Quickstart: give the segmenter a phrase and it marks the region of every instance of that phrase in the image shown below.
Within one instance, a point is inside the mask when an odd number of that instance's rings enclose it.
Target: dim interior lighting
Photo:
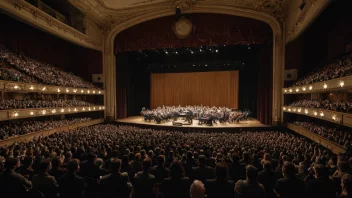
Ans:
[[[296,111],[301,112],[301,108],[297,108],[299,109]]]
[[[310,113],[308,111],[308,109],[305,109],[304,113],[305,111],[305,115],[306,114]]]
[[[288,111],[291,112],[291,110],[292,109],[288,108]]]
[[[30,86],[29,90],[30,88],[30,90],[34,90],[34,86]]]
[[[34,112],[30,112],[30,115],[34,115]]]
[[[103,109],[105,109],[104,105],[102,108]]]
[[[54,109],[50,112],[55,113],[56,113],[56,109]]]
[[[91,111],[91,108],[89,106],[88,110]]]
[[[309,86],[309,90],[312,90],[314,88],[311,86]]]
[[[287,91],[285,88],[284,92],[286,93]]]
[[[66,89],[67,94],[69,91],[69,89]]]
[[[292,89],[289,89],[289,92],[292,92]]]
[[[87,90],[87,93],[90,93],[90,90]]]
[[[77,108],[74,108],[75,113],[77,110]]]
[[[101,94],[101,91],[97,92],[100,94]]]
[[[93,107],[93,111],[94,110],[97,108]]]
[[[315,110],[313,114],[316,116],[318,115],[318,114]]]
[[[302,90],[305,91],[306,91],[306,87],[303,87]]]
[[[81,90],[81,93],[85,92],[83,91],[85,90]]]
[[[323,88],[326,89],[327,89],[328,85],[325,83],[324,82]]]
[[[42,91],[45,91],[46,89],[46,87],[44,87],[43,86]]]
[[[15,89],[19,89],[19,86],[15,85],[14,88]]]
[[[95,91],[93,91],[93,94],[95,94]]]
[[[295,108],[293,108],[293,112],[296,112],[297,109]]]
[[[286,109],[286,107],[283,107],[284,112]]]
[[[336,120],[336,115],[333,115],[332,118],[334,120]]]
[[[99,110],[101,110],[101,107],[99,107]]]
[[[69,112],[72,110],[69,108],[68,111]]]
[[[296,88],[296,92],[299,92],[299,88]]]
[[[66,111],[63,109],[61,109],[60,112],[62,112],[62,113]]]
[[[320,112],[320,116],[323,117],[324,116],[324,112]]]
[[[42,110],[42,114],[45,115],[46,114],[46,110]]]
[[[58,88],[57,91],[58,92],[62,91]]]
[[[73,92],[76,93],[77,91],[77,89],[74,89]]]
[[[20,116],[19,115],[19,113],[18,112],[14,112],[13,116],[16,117]]]
[[[344,85],[344,81],[340,81],[339,85],[341,86],[339,87],[343,87]]]
[[[85,111],[85,108],[83,106],[82,110]]]

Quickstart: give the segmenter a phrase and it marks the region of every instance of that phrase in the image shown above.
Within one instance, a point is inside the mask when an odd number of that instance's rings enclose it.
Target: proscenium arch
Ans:
[[[268,24],[271,28],[273,33],[273,75],[272,118],[273,124],[277,124],[281,121],[282,115],[281,109],[282,97],[281,89],[283,84],[283,69],[284,65],[285,43],[284,33],[283,32],[284,28],[274,17],[262,12],[246,9],[227,6],[202,6],[201,5],[194,7],[190,12],[184,12],[185,14],[196,13],[221,14],[243,17],[258,20]],[[160,10],[160,9],[150,13],[133,18],[122,23],[113,28],[105,37],[104,45],[103,62],[104,67],[103,71],[105,80],[105,88],[106,92],[105,97],[105,106],[107,106],[105,113],[105,116],[110,119],[116,119],[117,115],[116,108],[116,59],[114,55],[114,41],[117,34],[128,28],[147,21],[159,18],[174,15],[174,13],[168,6],[164,9]]]

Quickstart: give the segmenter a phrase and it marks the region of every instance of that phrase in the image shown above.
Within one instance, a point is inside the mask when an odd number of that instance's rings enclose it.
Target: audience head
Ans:
[[[200,181],[199,180],[195,180],[192,184],[190,188],[190,194],[191,198],[204,198],[205,190],[204,184]]]
[[[51,160],[49,159],[44,159],[42,160],[41,160],[38,167],[38,171],[42,173],[47,173],[51,168]]]
[[[204,166],[206,163],[206,157],[204,155],[200,155],[198,158],[198,161],[200,166]]]
[[[263,170],[267,172],[271,172],[272,170],[272,164],[268,161],[264,161],[263,164]]]
[[[349,174],[344,174],[342,177],[341,182],[341,186],[343,191],[350,193],[352,193],[352,176]]]
[[[20,160],[17,158],[7,158],[4,165],[5,169],[10,170],[14,170],[20,167]]]
[[[78,172],[80,168],[79,163],[80,165],[80,161],[77,159],[71,159],[67,165],[67,169],[70,173],[74,173]]]
[[[112,172],[115,173],[119,173],[121,169],[121,160],[116,158],[114,158],[111,160],[110,167]]]
[[[158,166],[164,166],[165,163],[165,159],[164,155],[159,155],[157,158],[157,162]]]
[[[227,174],[228,172],[226,163],[220,162],[222,163],[217,163],[215,170],[215,174],[217,179],[221,180],[225,180],[227,178]]]
[[[258,169],[255,167],[251,165],[247,165],[246,168],[246,174],[247,178],[250,183],[255,183],[257,182],[258,174]]]
[[[170,166],[170,177],[173,179],[178,179],[183,177],[184,175],[184,170],[180,162],[176,160],[172,162]]]
[[[152,165],[152,160],[148,157],[144,159],[143,162],[143,171],[145,172],[149,172],[150,169]]]
[[[286,161],[283,163],[282,172],[285,177],[294,177],[295,175],[295,167],[293,163]]]

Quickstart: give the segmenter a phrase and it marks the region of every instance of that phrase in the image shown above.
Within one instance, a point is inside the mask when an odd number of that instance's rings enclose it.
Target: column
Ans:
[[[106,119],[111,121],[116,119],[116,74],[115,55],[113,54],[113,50],[108,48],[104,48],[103,57],[103,64],[104,84],[105,94],[104,98],[105,108],[105,117]]]

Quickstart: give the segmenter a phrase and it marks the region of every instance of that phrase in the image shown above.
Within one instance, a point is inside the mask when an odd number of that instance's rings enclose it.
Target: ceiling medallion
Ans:
[[[184,17],[182,17],[177,21],[175,22],[174,27],[173,29],[176,36],[180,39],[184,39],[188,37],[191,33],[193,28],[192,22],[188,19]]]

